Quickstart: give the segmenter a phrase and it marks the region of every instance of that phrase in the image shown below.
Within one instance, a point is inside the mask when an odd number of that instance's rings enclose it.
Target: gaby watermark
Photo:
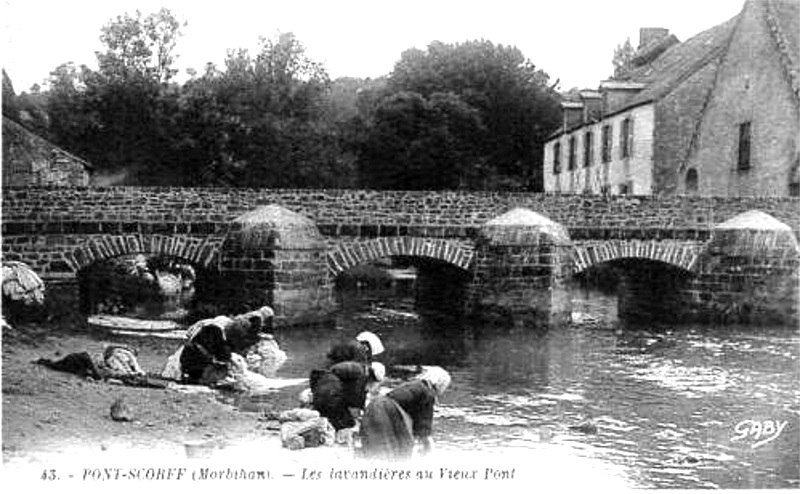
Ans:
[[[747,419],[739,422],[734,428],[736,435],[731,438],[731,442],[750,440],[756,441],[750,446],[753,449],[766,444],[778,438],[788,424],[788,421],[758,420]]]

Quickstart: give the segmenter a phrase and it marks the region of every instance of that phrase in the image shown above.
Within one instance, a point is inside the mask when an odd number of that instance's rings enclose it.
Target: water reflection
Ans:
[[[192,266],[166,256],[147,256],[138,254],[117,257],[95,263],[81,271],[78,276],[80,291],[81,311],[86,314],[102,314],[147,319],[158,319],[181,320],[189,314],[187,308],[195,293],[196,272]]]

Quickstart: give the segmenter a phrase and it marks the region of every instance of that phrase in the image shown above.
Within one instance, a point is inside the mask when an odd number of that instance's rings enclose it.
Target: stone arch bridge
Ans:
[[[325,317],[332,309],[331,292],[334,278],[348,269],[382,257],[402,256],[435,260],[470,275],[466,308],[473,314],[499,313],[518,321],[554,326],[570,316],[566,288],[571,278],[606,263],[625,265],[620,297],[637,310],[678,314],[684,319],[798,321],[800,200],[791,198],[609,197],[467,192],[414,192],[346,190],[287,190],[115,187],[109,188],[9,188],[3,190],[3,259],[28,262],[47,280],[71,283],[81,270],[101,260],[134,253],[166,254],[220,274],[219,299],[273,304],[282,323],[301,323]]]

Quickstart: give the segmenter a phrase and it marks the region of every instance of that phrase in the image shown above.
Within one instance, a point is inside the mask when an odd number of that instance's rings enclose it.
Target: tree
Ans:
[[[485,133],[473,141],[480,143],[478,163],[481,167],[470,182],[472,187],[495,188],[541,188],[541,158],[543,146],[548,134],[557,127],[560,115],[557,94],[549,85],[549,76],[534,66],[516,47],[497,45],[484,40],[452,44],[433,42],[425,50],[413,49],[403,52],[388,79],[387,92],[392,93],[409,92],[418,94],[427,99],[436,93],[450,93],[458,97],[462,103],[476,110]]]
[[[173,53],[178,39],[181,35],[180,28],[184,25],[167,9],[163,8],[156,13],[150,14],[144,18],[138,10],[134,17],[126,13],[102,28],[100,39],[106,47],[106,51],[97,53],[100,72],[108,77],[128,80],[133,77],[140,77],[157,82],[167,83],[176,72],[172,67],[174,60]]]
[[[479,112],[453,93],[432,93],[428,99],[418,93],[400,92],[385,98],[375,110],[374,124],[362,146],[359,162],[359,170],[363,185],[373,188],[423,189],[453,189],[474,186],[481,169],[480,145],[485,133]]]
[[[89,106],[84,94],[86,87],[83,81],[90,71],[86,66],[76,67],[74,63],[70,62],[59,65],[51,72],[46,84],[47,90],[43,95],[45,108],[50,122],[48,132],[52,139],[61,146],[82,157],[86,157],[94,146],[93,131],[96,127],[97,114]]]
[[[323,116],[326,120],[340,124],[344,124],[358,117],[365,109],[363,105],[369,101],[371,95],[380,94],[386,86],[385,78],[367,79],[348,77],[342,77],[331,82],[324,98],[323,105]],[[375,106],[370,104],[373,109]]]
[[[202,171],[192,175],[206,182],[248,186],[273,187],[325,187],[351,185],[351,160],[345,159],[335,122],[324,118],[329,80],[323,66],[307,57],[303,46],[292,33],[280,33],[272,39],[262,38],[259,52],[254,57],[246,50],[229,51],[222,71],[210,65],[204,74],[186,83],[180,102],[181,121],[178,126],[184,133],[180,141],[194,150],[195,164],[202,164]]]
[[[617,79],[623,78],[625,76],[632,66],[632,61],[635,51],[630,41],[630,38],[626,38],[626,41],[622,44],[617,45],[614,51],[612,62],[614,68],[614,72],[612,78]]]
[[[172,67],[174,58],[172,54],[180,34],[181,24],[169,10],[163,9],[144,18],[138,10],[135,15],[124,14],[111,21],[101,29],[101,38],[106,50],[96,53],[99,68],[95,71],[84,66],[77,68],[71,63],[59,65],[51,74],[46,98],[51,121],[51,133],[57,143],[92,162],[100,173],[125,171],[130,173],[135,183],[153,184],[174,179],[176,173],[170,169],[171,162],[164,151],[169,148],[170,121],[175,104],[166,100],[177,97],[170,87],[169,81],[175,71]]]

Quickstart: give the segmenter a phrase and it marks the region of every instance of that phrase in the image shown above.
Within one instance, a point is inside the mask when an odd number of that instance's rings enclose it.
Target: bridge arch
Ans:
[[[665,241],[610,240],[606,241],[578,244],[573,247],[573,274],[579,274],[594,266],[611,261],[623,259],[643,259],[661,262],[681,269],[686,271],[693,272],[695,264],[703,246],[701,242],[693,243],[688,243],[684,241]]]
[[[328,265],[330,276],[334,278],[345,271],[358,265],[393,256],[424,257],[439,260],[467,271],[472,267],[474,249],[471,243],[435,238],[405,237],[382,237],[360,241],[340,243],[328,252]]]
[[[169,256],[184,260],[198,267],[207,268],[211,266],[218,260],[219,242],[207,239],[182,236],[156,235],[105,235],[98,238],[94,238],[81,244],[65,257],[67,262],[75,273],[94,263],[121,256],[135,254],[147,254]]]

